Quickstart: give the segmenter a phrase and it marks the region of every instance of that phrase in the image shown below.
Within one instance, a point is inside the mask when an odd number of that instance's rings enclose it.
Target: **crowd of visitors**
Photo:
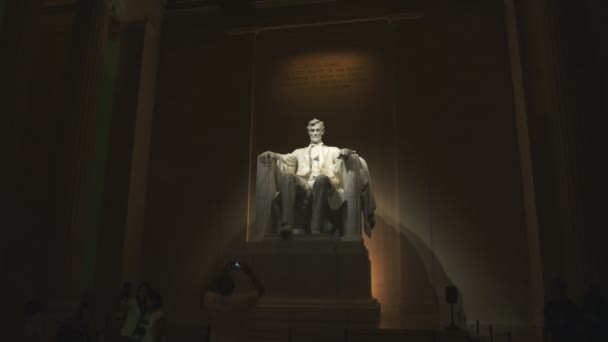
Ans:
[[[94,319],[95,313],[92,293],[85,294],[72,315],[61,322],[56,331],[55,342],[95,342],[106,341],[129,342],[166,342],[167,319],[163,311],[163,297],[146,282],[141,282],[134,291],[131,283],[124,283],[116,299],[115,313],[108,316],[105,325]],[[232,261],[225,264],[218,273],[213,276],[211,283],[206,289],[203,300],[203,306],[209,318],[210,322],[205,341],[237,342],[246,340],[246,323],[247,315],[264,293],[264,288],[249,264],[245,262]],[[37,324],[48,306],[48,290],[43,290],[25,305],[26,335],[32,341],[42,340],[41,324]],[[250,290],[236,290],[234,272],[240,272],[248,277],[252,286]]]

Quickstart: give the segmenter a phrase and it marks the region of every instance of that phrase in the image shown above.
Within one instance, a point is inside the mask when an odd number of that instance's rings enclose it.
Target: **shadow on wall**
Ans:
[[[450,307],[446,300],[446,286],[456,286],[439,260],[431,247],[410,228],[402,224],[391,223],[385,218],[391,216],[385,215],[379,210],[376,214],[376,227],[385,227],[398,233],[400,241],[400,250],[402,282],[402,314],[438,314],[440,324],[450,324]],[[465,307],[463,294],[458,289],[458,301],[454,306],[454,320],[458,326],[462,318],[464,322]]]

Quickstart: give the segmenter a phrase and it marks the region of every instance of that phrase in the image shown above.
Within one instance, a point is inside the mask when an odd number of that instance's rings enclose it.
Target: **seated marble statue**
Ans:
[[[290,153],[283,154],[267,151],[258,156],[258,170],[256,186],[256,228],[258,237],[277,233],[284,238],[288,238],[293,234],[306,234],[337,233],[341,236],[347,235],[351,239],[360,239],[361,219],[361,211],[364,217],[364,230],[369,237],[375,222],[374,218],[375,202],[371,188],[368,169],[365,162],[354,150],[323,145],[322,138],[325,131],[324,123],[316,118],[308,123],[307,129],[310,140],[309,146],[297,149]]]

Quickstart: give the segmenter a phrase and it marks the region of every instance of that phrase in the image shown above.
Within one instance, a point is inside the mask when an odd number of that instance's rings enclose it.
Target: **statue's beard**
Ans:
[[[321,137],[311,137],[311,142],[316,143],[322,142],[321,141]]]

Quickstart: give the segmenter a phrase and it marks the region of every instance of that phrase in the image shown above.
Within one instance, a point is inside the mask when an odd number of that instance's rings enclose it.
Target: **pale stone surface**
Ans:
[[[292,240],[278,242],[272,239],[247,243],[232,252],[229,256],[235,260],[248,260],[266,289],[266,293],[252,314],[252,320],[270,322],[299,323],[303,322],[352,324],[377,325],[380,313],[380,305],[371,295],[371,274],[368,253],[362,241],[345,242],[330,236],[317,237],[304,235],[296,237]]]
[[[267,151],[258,156],[256,184],[256,223],[250,238],[256,242],[269,235],[300,233],[327,233],[336,234],[348,241],[361,241],[361,215],[363,211],[366,234],[371,237],[371,230],[375,222],[374,216],[375,204],[367,163],[351,149],[342,149],[323,145],[322,138],[325,130],[323,122],[317,119],[312,119],[307,127],[310,140],[310,145],[287,154],[283,154]],[[328,219],[329,215],[335,215],[332,220]],[[285,183],[292,183],[293,188]]]

